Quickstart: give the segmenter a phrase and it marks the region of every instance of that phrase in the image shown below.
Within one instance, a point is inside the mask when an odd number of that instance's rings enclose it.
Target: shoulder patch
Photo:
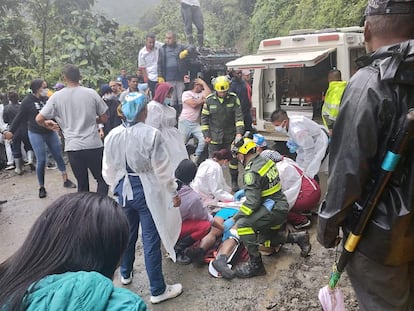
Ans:
[[[253,185],[255,180],[255,177],[253,173],[249,172],[244,174],[244,181],[245,185],[250,186],[248,185]]]

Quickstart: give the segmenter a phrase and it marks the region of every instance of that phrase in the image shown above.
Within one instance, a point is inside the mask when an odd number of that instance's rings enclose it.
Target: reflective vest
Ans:
[[[333,124],[336,120],[339,110],[340,102],[347,83],[346,81],[330,81],[328,89],[326,93],[324,103],[322,109],[322,117],[325,127],[329,129],[333,127]]]

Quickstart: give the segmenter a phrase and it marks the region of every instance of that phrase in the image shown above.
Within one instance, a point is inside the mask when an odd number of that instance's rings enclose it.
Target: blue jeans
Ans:
[[[125,205],[124,211],[128,219],[130,228],[128,245],[122,257],[121,261],[120,272],[123,277],[128,277],[133,269],[133,265],[135,260],[135,249],[138,236],[139,224],[141,221],[142,231],[142,239],[144,251],[144,257],[146,269],[150,284],[150,291],[152,296],[158,296],[165,292],[166,286],[162,271],[161,241],[150,211],[147,206],[141,181],[138,176],[128,176],[133,190],[133,200],[128,200]],[[114,192],[118,197],[119,204],[123,205],[122,190],[124,180],[122,179],[116,187]]]
[[[44,179],[46,159],[46,145],[51,153],[57,164],[59,171],[66,174],[66,166],[62,157],[60,141],[56,132],[51,131],[44,133],[37,133],[29,131],[28,132],[29,139],[36,157],[36,171],[38,182],[40,186],[44,186]]]
[[[203,133],[202,135],[201,127],[199,123],[186,120],[179,120],[178,125],[178,129],[181,134],[182,134],[184,141],[185,145],[187,143],[192,133],[192,135],[198,140],[198,144],[195,153],[198,157],[199,156],[201,155],[205,147],[205,143]]]

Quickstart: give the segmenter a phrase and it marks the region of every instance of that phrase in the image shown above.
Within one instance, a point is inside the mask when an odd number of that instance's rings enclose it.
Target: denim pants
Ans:
[[[38,182],[40,186],[44,186],[44,181],[46,158],[46,145],[51,153],[57,164],[58,168],[60,172],[65,173],[66,171],[66,166],[62,157],[60,141],[56,132],[51,131],[44,133],[36,133],[28,130],[29,139],[36,157],[36,171]]]
[[[105,182],[102,176],[102,169],[103,147],[102,148],[71,151],[67,152],[70,163],[74,174],[78,184],[78,192],[89,192],[89,182],[88,169],[89,169],[97,182],[97,192],[106,196],[108,192],[108,186]]]
[[[194,122],[187,120],[179,120],[178,125],[178,129],[183,137],[185,145],[188,141],[191,135],[192,135],[197,139],[198,143],[195,153],[198,157],[199,156],[201,155],[205,147],[205,143],[203,134],[202,133],[200,124],[196,122]]]
[[[147,274],[150,284],[150,291],[152,296],[158,296],[165,292],[166,286],[162,271],[162,264],[161,241],[150,211],[147,206],[141,181],[138,176],[128,176],[133,190],[133,200],[128,200],[124,207],[124,211],[128,219],[130,229],[128,245],[122,257],[121,261],[120,272],[123,277],[128,277],[132,271],[135,258],[136,244],[138,237],[139,225],[141,221],[142,231],[142,240],[144,251],[144,258]],[[122,179],[116,187],[114,192],[118,197],[119,204],[123,205],[122,190],[124,180]]]

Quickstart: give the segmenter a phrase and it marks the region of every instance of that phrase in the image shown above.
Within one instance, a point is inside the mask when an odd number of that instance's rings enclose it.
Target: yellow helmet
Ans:
[[[255,142],[252,139],[248,138],[242,138],[241,140],[234,144],[237,149],[237,152],[245,155],[248,154],[251,150],[256,148],[257,147]]]
[[[219,76],[213,80],[213,86],[215,91],[222,92],[228,91],[228,90],[230,87],[230,83],[229,79],[225,76]]]

